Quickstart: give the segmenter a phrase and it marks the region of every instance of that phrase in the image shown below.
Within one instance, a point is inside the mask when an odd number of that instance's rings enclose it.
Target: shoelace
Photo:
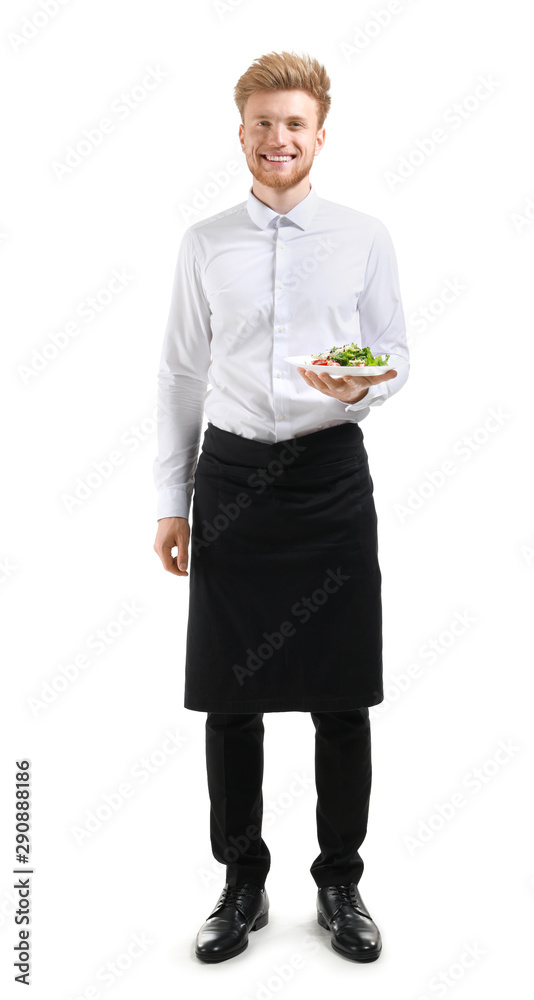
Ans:
[[[247,896],[253,896],[254,894],[251,890],[244,887],[233,887],[225,886],[220,897],[219,906],[229,904],[236,904],[240,897]]]
[[[348,904],[354,907],[361,913],[366,916],[368,915],[362,906],[362,904],[359,900],[354,886],[349,884],[345,885],[338,885],[333,887],[340,897],[340,905]]]

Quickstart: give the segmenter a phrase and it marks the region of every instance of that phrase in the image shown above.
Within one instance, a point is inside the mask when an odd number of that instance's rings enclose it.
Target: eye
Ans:
[[[302,127],[302,123],[298,122],[292,122],[291,125],[298,125],[296,126]],[[260,125],[267,124],[269,123],[265,121],[260,121],[258,124]]]

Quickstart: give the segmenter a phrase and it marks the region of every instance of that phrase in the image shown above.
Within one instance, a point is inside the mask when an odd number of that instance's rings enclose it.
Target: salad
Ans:
[[[311,364],[337,366],[379,366],[387,364],[390,354],[374,356],[368,347],[360,348],[354,343],[346,344],[341,347],[333,347],[328,351],[309,355],[313,360]]]

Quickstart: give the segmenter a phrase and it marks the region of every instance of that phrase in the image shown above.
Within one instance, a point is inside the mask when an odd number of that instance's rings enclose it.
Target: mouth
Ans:
[[[290,154],[279,156],[267,154],[261,154],[261,158],[270,163],[282,164],[291,162],[295,157],[296,159],[296,154]]]

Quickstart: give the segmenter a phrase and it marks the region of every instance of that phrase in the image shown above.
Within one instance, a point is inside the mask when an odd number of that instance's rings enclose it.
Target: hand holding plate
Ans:
[[[307,370],[300,367],[296,367],[299,373],[309,385],[328,395],[346,403],[354,403],[366,396],[369,386],[396,377],[397,371],[392,369],[380,375],[369,377],[352,375],[331,377],[325,369],[329,366],[317,366],[318,371]]]

